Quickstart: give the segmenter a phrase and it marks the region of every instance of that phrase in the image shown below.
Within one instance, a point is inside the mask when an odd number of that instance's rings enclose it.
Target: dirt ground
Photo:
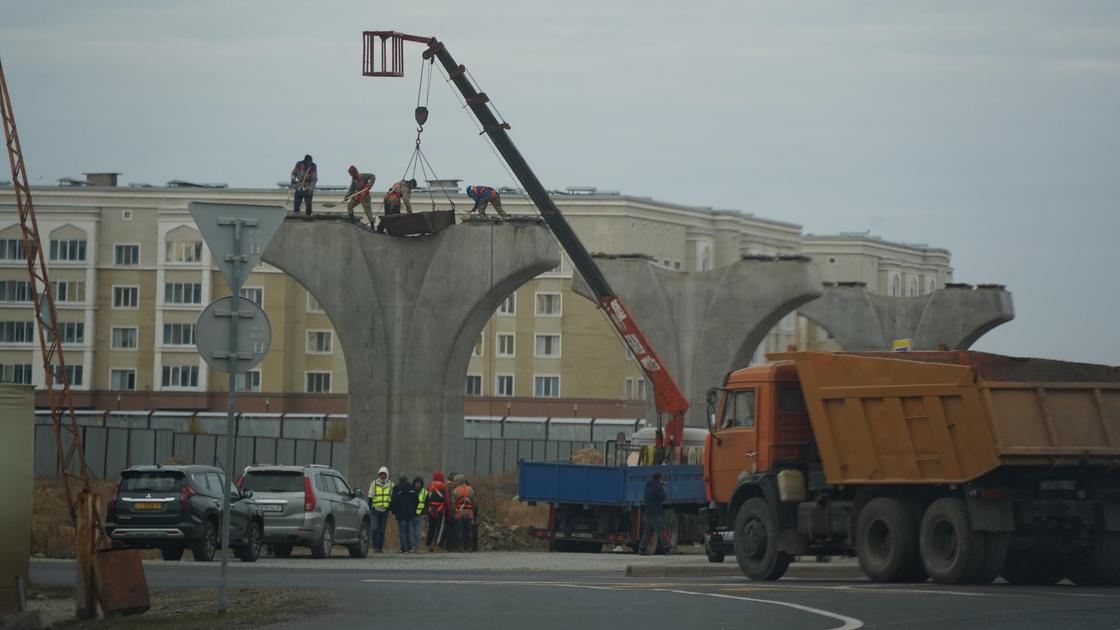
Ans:
[[[229,594],[229,611],[223,615],[216,612],[216,590],[212,588],[152,589],[151,594],[152,608],[145,614],[92,620],[74,620],[73,590],[69,588],[44,588],[32,586],[29,595],[29,608],[40,611],[46,627],[80,630],[107,628],[126,628],[162,630],[228,629],[256,628],[319,614],[337,605],[336,598],[332,593],[322,590],[285,588],[232,588]]]

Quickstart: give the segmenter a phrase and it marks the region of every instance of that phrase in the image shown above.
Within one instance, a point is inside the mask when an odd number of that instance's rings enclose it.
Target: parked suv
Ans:
[[[230,547],[243,562],[254,562],[259,558],[264,522],[261,507],[253,500],[251,491],[243,491],[227,482],[223,470],[210,466],[186,465],[182,466],[134,466],[124,471],[110,498],[106,526],[107,533],[115,546],[160,549],[164,560],[175,561],[180,560],[186,547],[190,548],[195,561],[211,561],[220,547],[221,532],[222,487],[231,493],[231,516]]]
[[[248,467],[239,482],[241,488],[252,491],[264,514],[264,541],[278,557],[289,557],[294,546],[309,546],[314,558],[330,557],[334,544],[346,545],[352,558],[363,558],[369,553],[371,514],[361,489],[352,489],[339,472],[331,468],[319,465],[299,466],[263,466]]]

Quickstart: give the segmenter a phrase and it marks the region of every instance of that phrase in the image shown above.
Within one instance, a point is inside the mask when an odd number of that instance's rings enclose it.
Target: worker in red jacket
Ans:
[[[427,487],[426,504],[425,510],[428,523],[426,542],[429,552],[433,552],[437,546],[442,546],[446,538],[448,526],[448,504],[449,500],[447,488],[442,471],[434,471],[433,480]]]
[[[500,217],[505,218],[509,216],[504,211],[501,204],[500,196],[494,188],[487,186],[473,185],[467,187],[466,191],[469,198],[474,201],[474,206],[470,212],[478,212],[480,216],[486,216],[485,211],[488,205],[493,204]]]

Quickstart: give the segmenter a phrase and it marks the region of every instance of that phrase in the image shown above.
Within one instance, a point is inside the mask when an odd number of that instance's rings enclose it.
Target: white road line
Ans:
[[[803,605],[782,601],[723,594],[699,592],[664,588],[643,589],[652,592],[663,592],[675,594],[708,597],[743,601],[780,606],[840,621],[842,625],[832,627],[827,630],[855,630],[864,627],[863,621],[845,615]],[[554,582],[463,580],[402,580],[380,579],[364,579],[363,582],[376,583],[415,584],[480,585],[545,586],[578,589],[629,592],[641,592],[636,589],[622,589],[609,586],[599,586]]]

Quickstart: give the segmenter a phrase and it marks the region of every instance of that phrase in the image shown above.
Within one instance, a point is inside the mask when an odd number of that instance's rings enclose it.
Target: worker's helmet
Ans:
[[[353,177],[356,177],[358,174],[358,170],[354,165],[350,165],[348,169],[348,173]]]

